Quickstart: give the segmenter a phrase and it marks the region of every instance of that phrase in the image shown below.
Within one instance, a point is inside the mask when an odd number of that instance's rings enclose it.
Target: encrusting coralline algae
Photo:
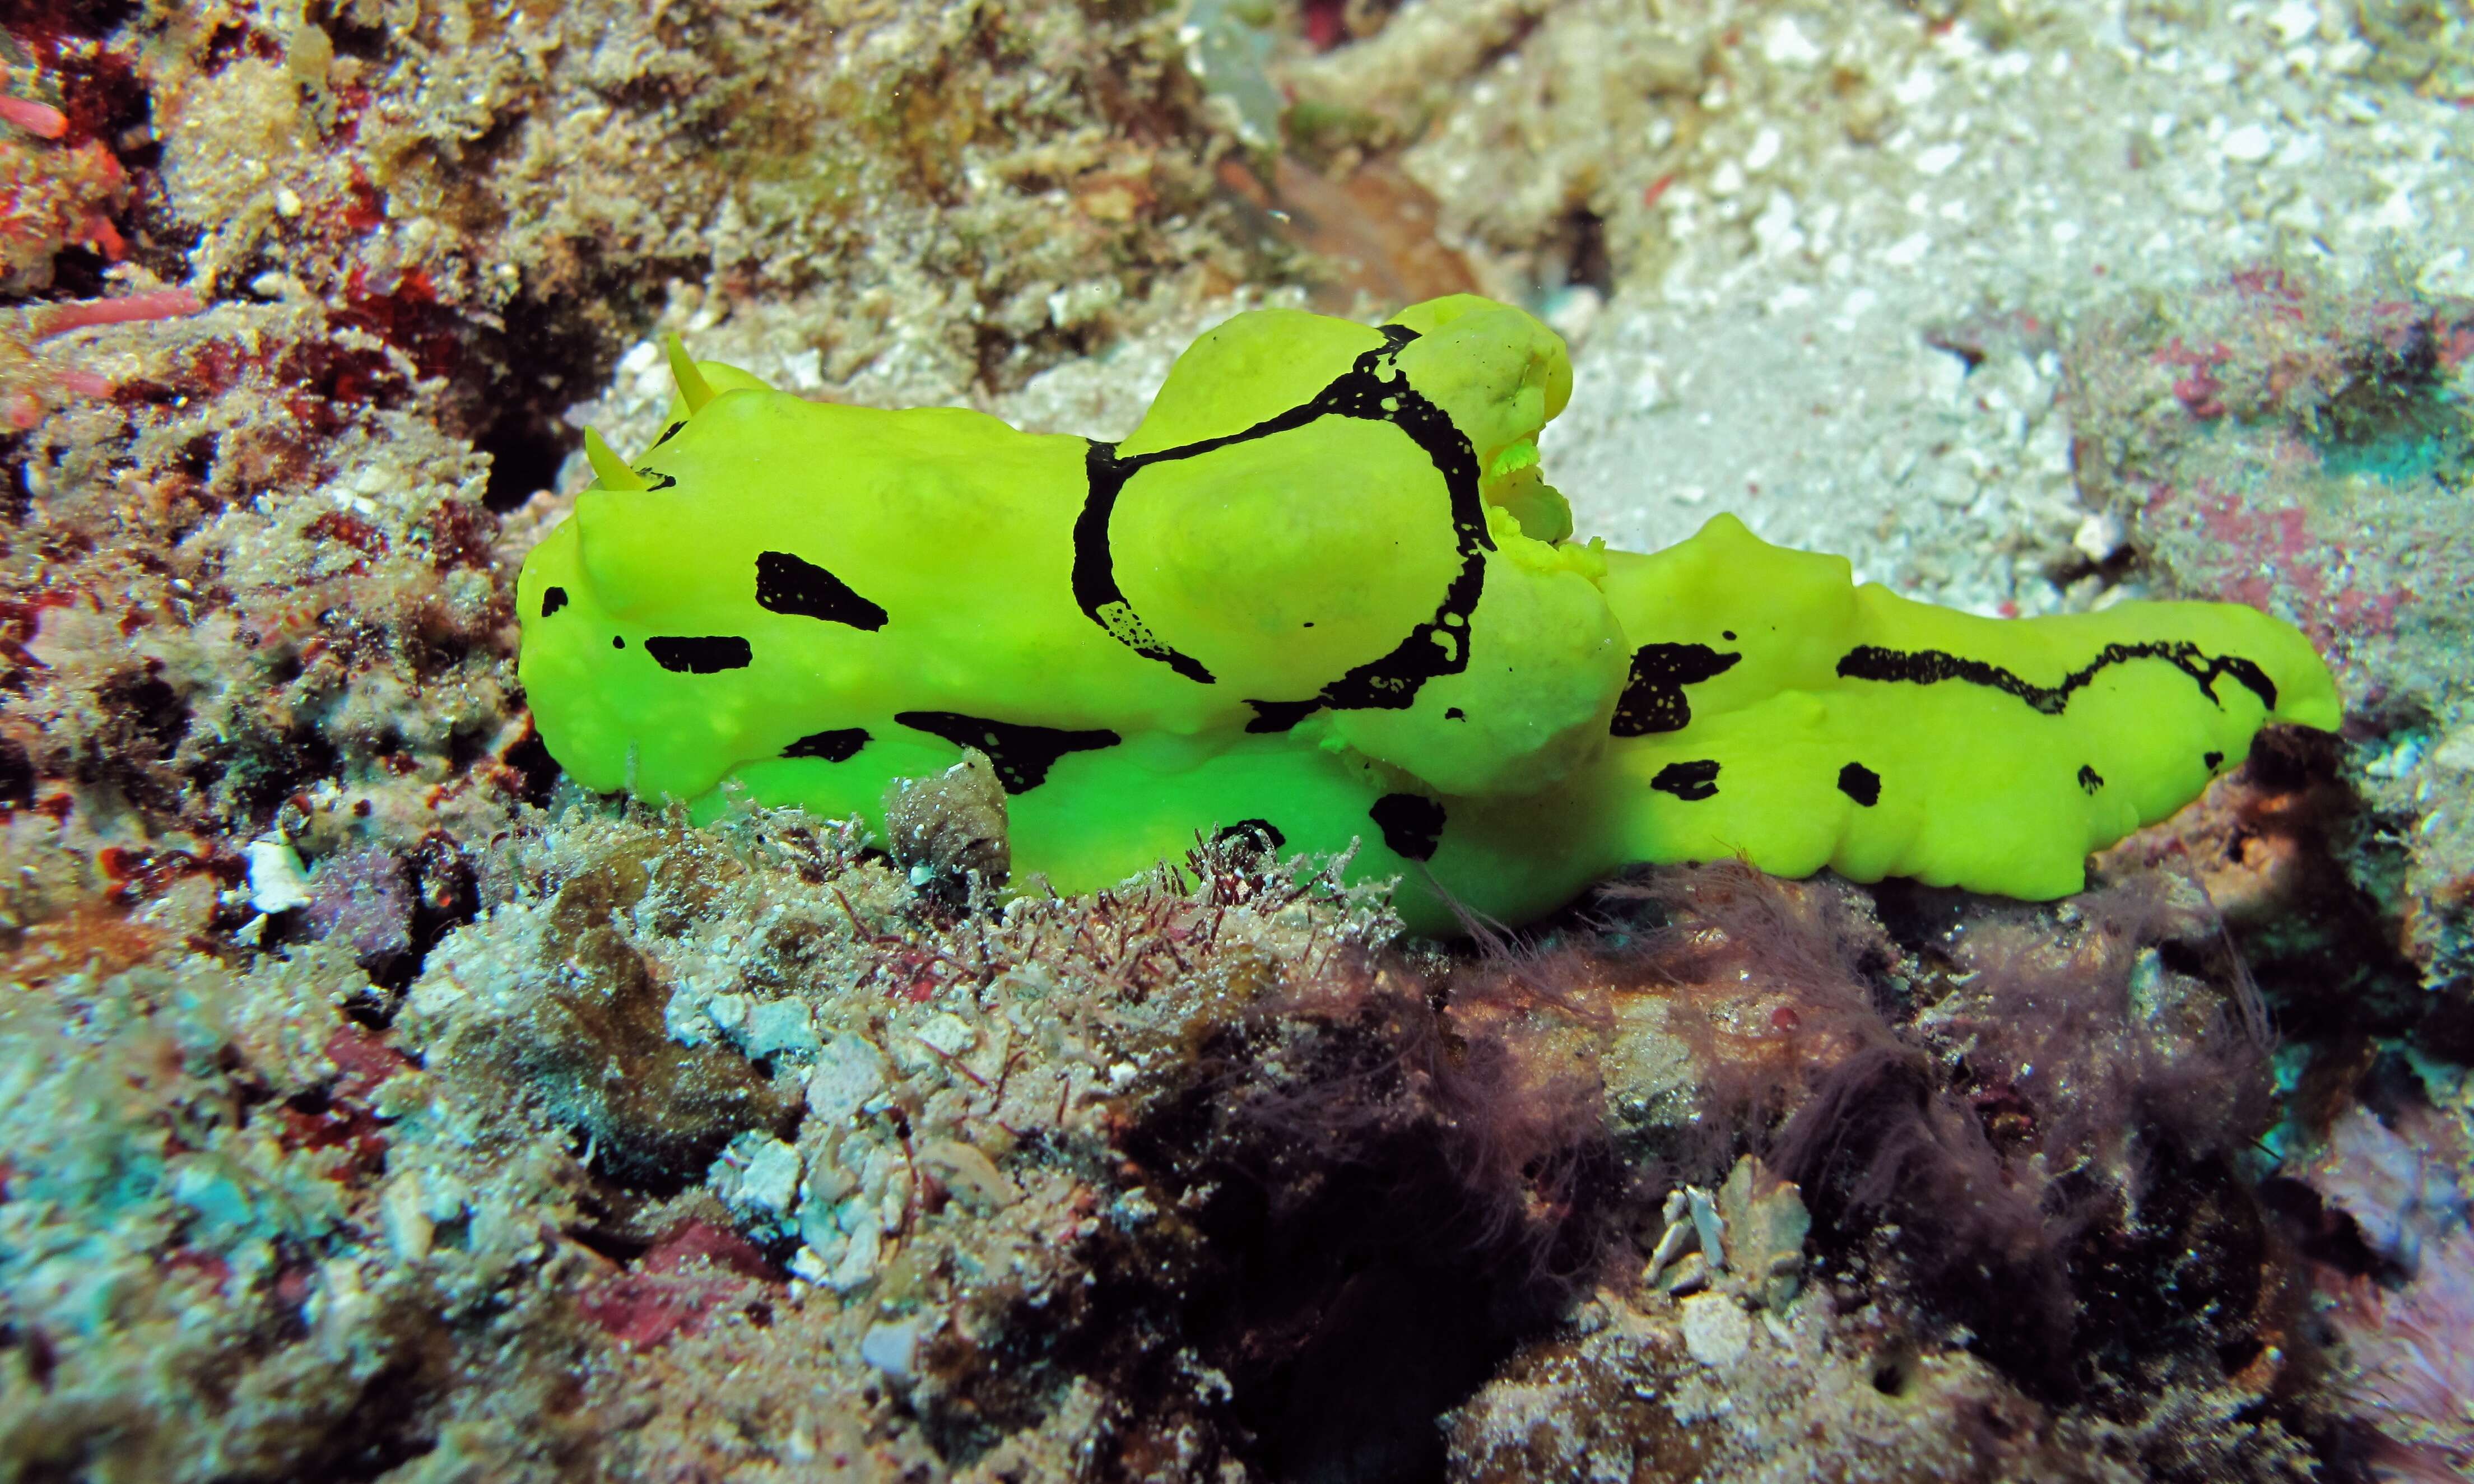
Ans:
[[[2464,24],[2446,8],[2303,0],[2200,14],[1977,0],[1914,8],[1545,4],[618,8],[349,3],[18,8],[0,39],[0,1479],[1057,1478],[2449,1478],[2474,1461],[2452,1349],[2467,1313],[2469,763],[2466,411]],[[2195,806],[2097,861],[2092,891],[2050,907],[1705,865],[1637,874],[1517,939],[1404,940],[1378,896],[1234,837],[1104,894],[997,896],[1007,845],[967,777],[916,790],[886,857],[837,821],[731,807],[712,826],[580,793],[533,737],[515,672],[514,572],[582,485],[581,425],[641,449],[661,432],[664,332],[800,393],[876,405],[973,404],[1036,427],[1121,437],[1197,328],[1265,302],[1366,317],[1471,289],[1532,308],[1574,340],[1579,400],[1544,450],[1587,525],[1654,549],[1723,508],[1926,597],[2040,614],[2154,595],[2263,604],[2315,634],[2350,702],[2341,738],[2275,733]]]

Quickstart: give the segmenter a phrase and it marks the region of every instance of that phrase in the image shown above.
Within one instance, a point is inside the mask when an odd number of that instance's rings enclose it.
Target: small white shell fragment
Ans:
[[[1728,1272],[1725,1239],[1725,1224],[1707,1192],[1698,1187],[1686,1186],[1687,1204],[1691,1221],[1699,1238],[1699,1250],[1714,1271]]]
[[[2438,767],[2461,772],[2474,772],[2474,724],[2448,733],[2430,754],[2430,761]]]
[[[2122,523],[2118,517],[2108,512],[2092,512],[2081,521],[2073,538],[2074,547],[2092,561],[2100,564],[2110,559],[2120,548],[2126,538]]]
[[[1750,1316],[1733,1297],[1720,1293],[1703,1293],[1681,1300],[1681,1326],[1687,1351],[1702,1365],[1715,1369],[1733,1366],[1741,1360],[1749,1348],[1752,1330]]]
[[[1652,1282],[1684,1253],[1685,1243],[1695,1238],[1694,1229],[1689,1222],[1675,1221],[1665,1228],[1645,1268],[1644,1277]]]
[[[947,1057],[958,1057],[977,1044],[978,1034],[969,1024],[951,1012],[942,1012],[930,1019],[916,1031],[915,1034],[920,1041]]]
[[[1918,154],[1914,161],[1917,172],[1929,177],[1942,175],[1958,163],[1964,153],[1963,146],[1955,142],[1945,142],[1926,149]]]
[[[744,1040],[744,1049],[751,1058],[765,1058],[785,1054],[801,1058],[818,1054],[822,1044],[813,1026],[812,1010],[805,1003],[791,998],[755,1004],[748,1013]]]
[[[776,1219],[787,1215],[795,1205],[803,1161],[796,1148],[764,1132],[750,1131],[737,1135],[712,1168],[709,1179],[716,1195],[735,1210]]]
[[[915,1320],[898,1323],[880,1323],[872,1326],[862,1337],[860,1348],[861,1358],[892,1379],[905,1382],[913,1378],[918,1346],[918,1335]]]
[[[919,1158],[949,1176],[948,1183],[996,1206],[1008,1204],[1020,1198],[1020,1190],[999,1169],[986,1154],[972,1145],[954,1139],[933,1138],[922,1141],[918,1148]]]
[[[247,863],[251,905],[257,911],[271,915],[306,906],[311,899],[302,861],[290,843],[279,836],[269,835],[251,841],[243,850]]]
[[[879,1050],[862,1036],[845,1031],[824,1046],[807,1086],[807,1102],[812,1114],[829,1121],[844,1121],[861,1110],[885,1087],[885,1062]]]
[[[2275,149],[2275,141],[2267,129],[2255,123],[2239,127],[2227,133],[2219,147],[2227,159],[2242,163],[2255,163],[2267,158]]]
[[[381,1227],[389,1245],[401,1261],[417,1261],[428,1254],[434,1236],[434,1226],[424,1210],[427,1204],[420,1178],[415,1172],[407,1171],[391,1180],[380,1199]]]

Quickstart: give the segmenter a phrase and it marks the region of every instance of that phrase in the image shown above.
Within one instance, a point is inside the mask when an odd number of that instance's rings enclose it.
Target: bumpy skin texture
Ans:
[[[1779,874],[1893,875],[2041,899],[2079,888],[2085,854],[2186,803],[2270,720],[2333,729],[2340,708],[2327,669],[2293,628],[2236,604],[2122,603],[2097,615],[1984,620],[1854,585],[1845,560],[1771,547],[1725,515],[1681,545],[1648,556],[1568,543],[1569,513],[1537,471],[1536,435],[1567,400],[1571,371],[1561,340],[1521,310],[1462,295],[1411,307],[1382,328],[1281,309],[1238,315],[1186,351],[1138,431],[1118,446],[1025,433],[968,410],[886,411],[805,402],[719,364],[686,369],[667,432],[631,470],[595,447],[599,478],[523,567],[521,675],[550,752],[586,787],[719,809],[733,781],[757,801],[882,821],[887,785],[985,751],[1008,794],[1013,872],[1070,892],[1113,884],[1225,828],[1251,828],[1287,851],[1335,852],[1361,839],[1356,874],[1403,876],[1400,906],[1414,927],[1449,924],[1434,888],[1507,922],[1538,915],[1625,864],[1739,856]]]

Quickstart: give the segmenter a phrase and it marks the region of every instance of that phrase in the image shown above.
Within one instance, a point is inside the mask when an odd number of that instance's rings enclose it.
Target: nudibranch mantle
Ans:
[[[1501,921],[1533,918],[1627,864],[1739,857],[1777,874],[1896,875],[2037,899],[2079,889],[2087,853],[2181,807],[2272,720],[2333,729],[2340,705],[2327,669],[2292,627],[2242,605],[2125,601],[2098,613],[2004,620],[1950,612],[1855,582],[1845,559],[1772,547],[1726,514],[1682,544],[1644,555],[1572,541],[1564,500],[1541,477],[1535,440],[1570,395],[1563,341],[1520,309],[1459,295],[1410,307],[1380,328],[1284,309],[1238,314],[1186,350],[1134,435],[1117,444],[1024,432],[967,409],[884,410],[810,402],[672,349],[681,393],[655,446],[631,467],[588,438],[597,476],[521,572],[521,676],[546,747],[582,786],[717,810],[732,781],[758,802],[882,823],[887,787],[985,752],[1007,794],[1013,874],[1071,892],[1115,884],[1221,830],[1247,827],[1289,852],[1357,851],[1356,876],[1402,876],[1398,906],[1415,928],[1450,924],[1435,888]]]

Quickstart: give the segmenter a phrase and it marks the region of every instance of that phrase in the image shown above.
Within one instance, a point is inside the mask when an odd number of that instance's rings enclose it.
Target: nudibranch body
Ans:
[[[887,786],[984,751],[1007,794],[1013,873],[1071,892],[1117,883],[1223,829],[1249,828],[1287,852],[1358,850],[1355,874],[1404,878],[1398,904],[1414,927],[1451,921],[1435,888],[1506,922],[1535,917],[1627,864],[1739,857],[1779,874],[1894,875],[2042,899],[2080,888],[2085,855],[2186,803],[2270,720],[2334,728],[2340,708],[2327,669],[2292,627],[2237,604],[2123,602],[2096,615],[1980,620],[1855,584],[1844,559],[1770,547],[1727,515],[1678,546],[1646,556],[1571,541],[1568,510],[1539,472],[1536,438],[1571,388],[1563,341],[1519,309],[1460,295],[1411,307],[1381,328],[1281,309],[1239,314],[1188,348],[1134,435],[1118,444],[1024,433],[982,413],[814,404],[673,352],[682,393],[657,444],[632,468],[590,439],[597,481],[527,559],[520,580],[522,678],[546,746],[583,786],[716,809],[733,780],[757,801],[881,823]]]

